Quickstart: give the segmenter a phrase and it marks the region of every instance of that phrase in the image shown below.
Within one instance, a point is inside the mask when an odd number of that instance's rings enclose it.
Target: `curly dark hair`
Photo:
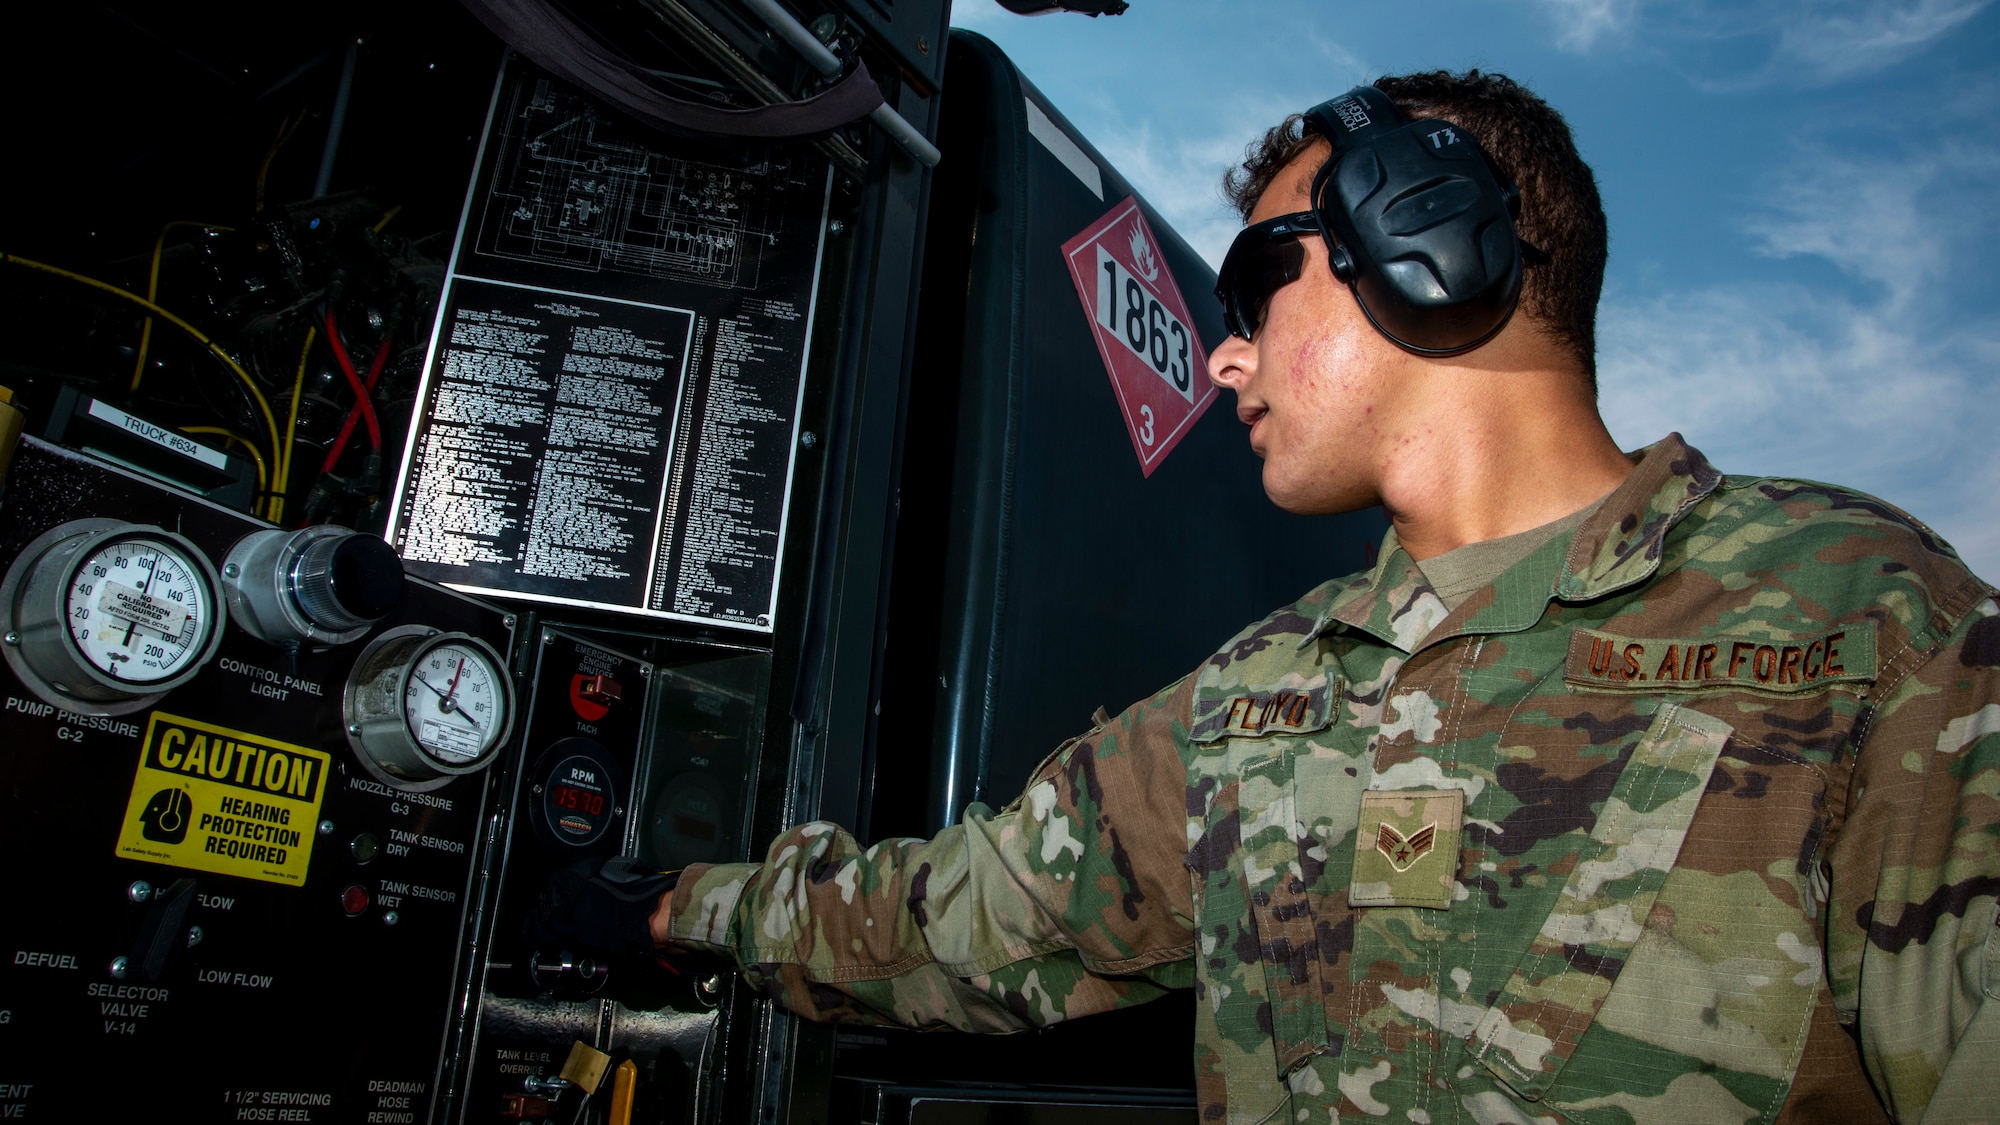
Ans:
[[[1594,176],[1577,151],[1567,121],[1538,96],[1506,76],[1471,70],[1458,74],[1441,70],[1404,76],[1384,76],[1373,83],[1411,120],[1431,118],[1452,122],[1478,139],[1501,170],[1521,189],[1522,203],[1517,229],[1523,241],[1547,253],[1548,259],[1525,271],[1521,308],[1577,358],[1595,390],[1595,318],[1608,252],[1608,230]],[[1244,163],[1224,176],[1223,194],[1246,220],[1276,175],[1321,139],[1301,114],[1293,114],[1246,148]]]

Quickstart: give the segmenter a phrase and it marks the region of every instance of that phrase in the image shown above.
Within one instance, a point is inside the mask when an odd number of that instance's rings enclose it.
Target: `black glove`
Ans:
[[[566,946],[607,954],[651,953],[654,949],[649,920],[658,907],[660,897],[675,887],[680,872],[662,872],[632,857],[620,856],[602,860],[580,860],[554,874],[523,922],[523,938],[534,947]]]

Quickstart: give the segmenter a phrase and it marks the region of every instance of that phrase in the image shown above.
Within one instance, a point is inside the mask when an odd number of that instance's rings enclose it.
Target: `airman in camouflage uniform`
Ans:
[[[1923,524],[1873,498],[1813,482],[1725,477],[1675,435],[1620,463],[1609,493],[1573,481],[1556,516],[1602,498],[1588,514],[1461,599],[1434,589],[1423,567],[1439,552],[1392,533],[1372,570],[1330,582],[1239,634],[1189,676],[1057,750],[1004,810],[975,806],[935,840],[889,840],[865,849],[834,825],[804,824],[777,840],[763,863],[689,868],[653,920],[656,939],[721,953],[790,1009],[819,1018],[1000,1031],[1045,1024],[1194,988],[1201,1118],[1236,1123],[1379,1118],[1399,1122],[2000,1121],[2000,603]],[[1298,307],[1274,298],[1258,377],[1246,343],[1217,361],[1266,460],[1266,487],[1285,505],[1314,486],[1292,441],[1323,457],[1270,368]],[[1428,532],[1377,481],[1400,531]]]

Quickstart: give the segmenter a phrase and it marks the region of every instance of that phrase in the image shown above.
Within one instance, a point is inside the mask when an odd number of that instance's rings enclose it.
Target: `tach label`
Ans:
[[[1206,378],[1206,353],[1193,326],[1193,319],[1134,195],[1063,245],[1063,251],[1123,414],[1144,475],[1148,477],[1217,396],[1217,388]]]
[[[331,758],[324,752],[155,711],[151,716],[116,851],[122,857],[296,886],[304,883]]]

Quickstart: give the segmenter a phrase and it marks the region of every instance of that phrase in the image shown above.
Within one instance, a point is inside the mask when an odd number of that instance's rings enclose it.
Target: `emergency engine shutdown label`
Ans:
[[[331,757],[327,753],[156,711],[150,717],[135,779],[116,850],[121,857],[298,886],[305,880]]]
[[[1062,248],[1115,392],[1144,475],[1148,477],[1215,399],[1218,390],[1206,377],[1207,358],[1182,295],[1134,195],[1115,205],[1109,213],[1064,244]]]

